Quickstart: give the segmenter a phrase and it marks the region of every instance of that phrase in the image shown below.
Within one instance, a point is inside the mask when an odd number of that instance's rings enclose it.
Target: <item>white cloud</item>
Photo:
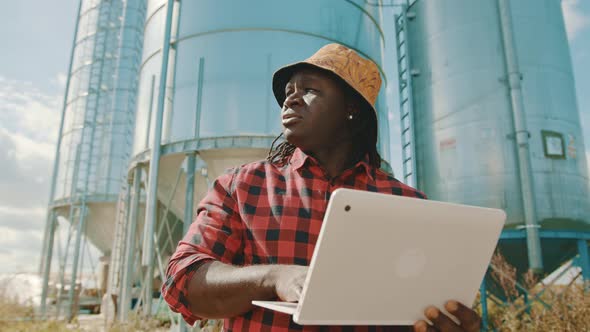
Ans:
[[[20,135],[41,143],[53,143],[57,137],[57,129],[59,122],[61,113],[62,93],[54,94],[50,94],[39,90],[29,82],[9,80],[0,81],[0,126],[14,135]]]
[[[13,80],[1,76],[0,81],[0,246],[0,272],[34,271],[37,266],[40,252],[46,212],[50,178],[52,170],[55,145],[61,112],[62,92],[50,93],[43,91],[30,82]],[[62,79],[59,74],[54,80],[58,86]]]
[[[63,92],[66,78],[65,74],[59,74],[49,82],[59,91],[52,93],[43,91],[30,82],[13,80],[0,76],[0,273],[29,272],[36,271],[40,257],[43,233],[46,217],[49,188],[62,105]],[[59,236],[62,240],[66,238],[69,224],[60,221]],[[98,256],[97,250],[91,246],[94,265]],[[55,254],[53,267],[57,266],[55,259]],[[82,268],[88,271],[89,265]]]
[[[1,127],[0,135],[0,206],[7,208],[34,208],[41,205],[45,205],[48,197],[48,185],[52,164],[51,160],[44,157],[45,152],[39,153],[37,148],[30,150],[27,145],[35,146],[35,142],[31,143],[27,138],[21,138],[17,135],[5,134],[6,130]],[[16,141],[20,139],[24,142],[16,143],[14,137],[17,136]],[[4,222],[0,217],[0,225]]]
[[[22,166],[32,160],[40,158],[44,160],[53,160],[54,149],[61,113],[61,97],[62,93],[54,94],[45,93],[37,88],[30,82],[10,80],[3,78],[0,82],[0,135],[6,140],[11,141],[14,146],[9,155],[14,157]],[[56,82],[61,79],[62,74],[57,74]]]
[[[35,140],[24,134],[11,132],[0,126],[0,135],[4,136],[12,141],[15,145],[15,149],[10,152],[21,165],[21,166],[28,169],[27,162],[36,158],[41,158],[50,162],[54,157],[55,144],[47,142]]]
[[[581,31],[590,26],[590,14],[582,12],[580,8],[581,0],[562,0],[562,6],[563,14],[569,42],[575,39],[575,38]]]
[[[0,251],[0,272],[8,272],[35,271],[38,265],[43,233],[43,228],[22,230],[0,226],[0,233],[2,237],[0,241],[4,250]]]
[[[53,159],[60,115],[60,99],[61,92],[57,94],[50,94],[40,90],[29,82],[11,80],[4,78],[0,83],[0,205],[3,209],[14,208],[24,208],[35,209],[46,204],[49,190],[48,186],[53,164]],[[5,213],[0,213],[0,225],[10,221]]]

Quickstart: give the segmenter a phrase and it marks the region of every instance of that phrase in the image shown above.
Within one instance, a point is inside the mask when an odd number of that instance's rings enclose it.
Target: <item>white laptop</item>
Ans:
[[[411,325],[420,319],[424,319],[423,312],[428,305],[434,305],[442,309],[447,300],[457,300],[469,306],[473,303],[497,243],[506,218],[505,212],[498,209],[485,208],[347,189],[337,189],[331,196],[300,299],[298,303],[263,301],[253,301],[254,305],[293,315],[294,322],[303,325]]]

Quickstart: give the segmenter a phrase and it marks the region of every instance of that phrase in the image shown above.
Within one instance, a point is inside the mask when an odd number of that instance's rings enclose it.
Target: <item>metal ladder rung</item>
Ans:
[[[407,142],[407,143],[403,145],[403,147],[404,149],[411,145],[411,142]]]
[[[402,130],[402,135],[406,133],[408,131],[409,131],[410,128],[406,128]]]
[[[409,157],[407,158],[402,162],[406,163],[409,162],[412,158],[413,157]]]

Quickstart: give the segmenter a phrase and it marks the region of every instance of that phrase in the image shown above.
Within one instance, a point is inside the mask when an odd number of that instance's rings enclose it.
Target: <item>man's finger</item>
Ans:
[[[432,322],[434,327],[440,331],[447,332],[460,332],[464,330],[437,308],[433,306],[429,306],[424,312],[425,316]]]
[[[472,331],[480,331],[481,320],[480,316],[472,309],[456,301],[448,301],[445,305],[446,310],[457,318],[460,321],[462,329],[469,332]]]
[[[437,332],[437,331],[434,327],[427,325],[429,324],[425,321],[421,320],[415,323],[413,327],[415,332]]]

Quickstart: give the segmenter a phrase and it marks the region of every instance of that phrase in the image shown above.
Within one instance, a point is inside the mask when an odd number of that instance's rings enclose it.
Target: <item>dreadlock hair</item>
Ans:
[[[327,71],[340,86],[351,103],[352,102],[358,110],[353,121],[348,121],[348,129],[351,134],[353,146],[353,156],[355,162],[368,155],[370,165],[376,168],[380,168],[381,164],[381,157],[378,152],[376,147],[378,135],[378,131],[376,115],[372,108],[359,93],[334,74]],[[282,165],[286,164],[294,152],[296,147],[285,140],[275,147],[275,145],[283,135],[283,132],[273,141],[266,160],[275,164]]]

